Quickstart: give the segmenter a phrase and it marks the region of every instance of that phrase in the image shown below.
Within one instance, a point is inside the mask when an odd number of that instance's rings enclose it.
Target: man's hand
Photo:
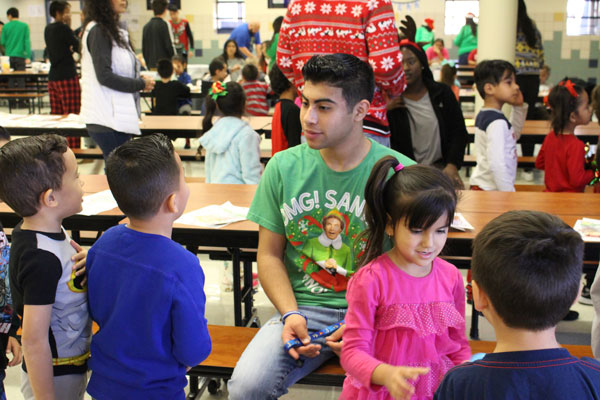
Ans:
[[[343,344],[342,336],[345,329],[345,323],[341,327],[329,336],[326,337],[326,343],[334,352],[338,357],[340,356]]]
[[[298,360],[300,355],[311,358],[318,356],[320,353],[321,345],[315,344],[310,344],[310,340],[307,327],[306,320],[303,316],[297,314],[293,314],[286,318],[282,333],[282,340],[284,344],[293,339],[298,338],[304,345],[300,347],[293,348],[289,350],[290,356],[296,360]]]

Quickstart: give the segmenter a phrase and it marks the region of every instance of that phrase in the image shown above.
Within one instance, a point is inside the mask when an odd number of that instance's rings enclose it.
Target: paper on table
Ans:
[[[210,205],[190,212],[183,215],[174,222],[182,224],[205,227],[219,228],[231,223],[246,220],[249,208],[235,206],[230,202],[228,201],[221,205]]]
[[[596,219],[587,218],[583,218],[576,221],[574,226],[574,230],[578,232],[582,237],[584,241],[593,242],[600,242],[600,220]]]
[[[83,210],[78,214],[85,215],[95,215],[112,209],[118,207],[118,205],[112,194],[110,190],[107,190],[89,195],[83,197]]]
[[[455,212],[453,221],[450,227],[461,231],[469,230],[473,230],[474,228],[466,219],[461,213]]]

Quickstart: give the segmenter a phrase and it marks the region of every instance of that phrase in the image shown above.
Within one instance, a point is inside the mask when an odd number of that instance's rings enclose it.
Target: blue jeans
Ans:
[[[91,130],[88,127],[88,134],[96,143],[101,149],[103,154],[104,160],[106,161],[109,155],[113,150],[131,139],[132,135],[115,131],[109,128],[106,128],[106,131],[102,132],[97,129],[98,126],[96,124],[95,129]]]
[[[385,137],[365,132],[365,136],[370,139],[389,148],[390,146],[390,136]]]
[[[313,341],[322,345],[319,356],[312,358],[301,357],[305,362],[302,367],[298,367],[295,360],[284,351],[281,337],[283,325],[280,321],[280,314],[276,313],[258,332],[243,353],[234,370],[231,378],[228,383],[229,399],[233,400],[244,399],[250,400],[254,399],[259,400],[276,399],[287,393],[289,387],[316,369],[335,354],[326,344],[324,338]],[[300,306],[299,310],[307,316],[309,334],[340,321],[345,317],[346,309],[334,309],[319,307]]]

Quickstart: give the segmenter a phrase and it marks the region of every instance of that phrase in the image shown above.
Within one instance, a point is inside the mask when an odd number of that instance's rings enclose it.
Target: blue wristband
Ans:
[[[285,324],[285,320],[290,316],[296,314],[301,316],[305,318],[306,322],[308,320],[306,316],[301,312],[297,310],[293,310],[295,311],[290,311],[284,314],[281,318],[282,323]]]

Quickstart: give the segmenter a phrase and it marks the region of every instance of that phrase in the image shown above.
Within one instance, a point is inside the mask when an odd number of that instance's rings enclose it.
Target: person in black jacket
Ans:
[[[458,173],[462,164],[468,135],[462,112],[454,94],[448,86],[434,81],[432,73],[428,65],[427,57],[423,49],[409,39],[404,39],[400,43],[403,55],[403,64],[407,86],[401,97],[392,100],[388,105],[388,120],[390,125],[391,137],[390,147],[395,150],[412,158],[419,163],[438,166],[454,181],[457,187],[463,188],[463,183]]]
[[[175,52],[172,32],[169,24],[166,20],[168,0],[152,0],[152,7],[155,16],[143,27],[142,46],[143,55],[148,69],[153,69],[157,67],[158,60],[166,58],[170,59],[174,56]]]

